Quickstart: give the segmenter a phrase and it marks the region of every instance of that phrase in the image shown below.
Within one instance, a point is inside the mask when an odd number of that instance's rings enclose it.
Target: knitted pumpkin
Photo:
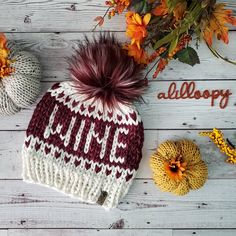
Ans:
[[[39,94],[40,90],[40,77],[41,75],[39,62],[35,56],[28,52],[24,51],[13,43],[7,43],[5,36],[2,34],[0,34],[0,115],[10,115],[15,113],[22,109],[27,107],[33,103],[37,98]]]
[[[186,140],[175,141],[167,141],[161,144],[156,151],[151,157],[150,162],[153,173],[153,178],[155,183],[161,190],[166,192],[170,192],[176,195],[184,195],[188,193],[191,189],[195,190],[203,186],[207,178],[208,174],[207,166],[201,158],[199,149],[192,141]]]

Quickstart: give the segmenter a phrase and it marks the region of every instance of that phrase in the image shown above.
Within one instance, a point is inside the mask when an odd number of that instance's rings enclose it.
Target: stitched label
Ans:
[[[101,193],[97,201],[97,204],[102,205],[104,204],[102,203],[104,203],[106,198],[108,194],[106,191],[101,191]]]

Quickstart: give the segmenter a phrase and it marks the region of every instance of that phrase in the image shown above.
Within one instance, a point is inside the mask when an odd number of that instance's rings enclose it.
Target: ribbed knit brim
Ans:
[[[102,205],[104,208],[109,209],[117,206],[120,200],[127,192],[137,172],[142,155],[143,135],[143,127],[140,117],[135,109],[131,107],[127,108],[127,112],[123,113],[119,110],[112,112],[102,111],[98,104],[92,104],[88,101],[81,101],[79,96],[76,95],[70,83],[66,82],[54,85],[44,96],[37,106],[34,113],[27,130],[22,152],[23,166],[23,180],[48,186],[86,202]]]
[[[133,181],[125,182],[125,175],[117,179],[114,173],[109,176],[107,176],[103,171],[98,174],[94,174],[94,170],[86,170],[81,167],[75,170],[72,168],[58,165],[54,160],[53,162],[53,156],[48,156],[46,158],[33,150],[30,150],[26,147],[24,147],[23,152],[23,175],[22,173],[23,180],[27,182],[40,184],[49,187],[53,188],[56,190],[77,198],[82,201],[89,203],[102,205],[106,209],[113,208],[117,206],[119,201],[127,192],[132,182]],[[104,192],[101,192],[100,189],[103,189]]]

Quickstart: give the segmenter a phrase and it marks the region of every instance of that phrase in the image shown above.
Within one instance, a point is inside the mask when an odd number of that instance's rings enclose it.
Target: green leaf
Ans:
[[[176,56],[180,62],[182,62],[190,65],[193,66],[196,64],[200,64],[200,62],[197,52],[191,47],[187,47],[177,53]]]
[[[152,8],[152,5],[151,4],[147,4],[149,3],[145,1],[142,12],[144,14],[151,12]]]
[[[193,10],[189,11],[182,21],[180,22],[178,27],[159,40],[155,43],[154,48],[155,50],[167,43],[168,43],[172,41],[176,35],[180,35],[187,31],[191,28],[194,23],[194,22],[198,20],[202,13],[202,9],[200,3],[193,1],[190,6],[189,8]]]
[[[172,41],[169,48],[169,53],[172,53],[177,46],[179,38],[180,37],[177,37],[173,40]]]
[[[133,6],[135,11],[140,14],[143,12],[146,6],[146,1],[144,0],[136,0]]]
[[[133,7],[134,7],[135,11],[140,14],[143,10],[145,2],[142,0],[143,1],[136,2]]]
[[[175,7],[179,1],[180,0],[167,0],[167,6],[170,11],[171,13]]]
[[[134,8],[135,12],[140,13],[138,14],[143,15],[151,11],[152,8],[152,4],[150,4],[145,0],[134,0],[136,1],[132,1],[132,7]]]

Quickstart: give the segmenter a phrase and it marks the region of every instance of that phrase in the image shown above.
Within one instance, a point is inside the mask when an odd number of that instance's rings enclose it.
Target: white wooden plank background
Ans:
[[[117,236],[121,235],[128,236],[190,236],[194,235],[209,236],[235,236],[235,231],[233,230],[177,230],[155,230],[157,229],[145,230],[142,229],[138,230],[119,230],[121,229],[115,230],[103,230],[105,229],[98,230],[88,229],[90,230],[70,229],[59,229],[61,230],[50,229],[44,230],[46,229],[10,229],[8,230],[4,230],[0,231],[0,236],[41,236],[42,234],[45,236],[75,236],[79,235],[88,236],[92,235],[97,236]]]
[[[60,231],[53,229],[41,230],[43,229],[10,229],[2,232],[0,230],[0,236],[41,236],[42,234],[45,236],[75,236],[79,235],[88,236],[92,235],[97,236],[117,236],[121,235],[128,236],[190,236],[194,235],[209,236],[235,236],[235,230],[204,230],[206,231],[200,230],[158,230],[154,229],[148,230],[119,230],[96,230],[88,229],[90,230],[70,229],[60,229]]]
[[[116,227],[125,228],[190,228],[233,228],[236,223],[236,205],[235,200],[236,194],[232,190],[236,188],[236,183],[234,179],[228,180],[221,179],[209,180],[202,189],[191,193],[187,196],[181,197],[177,197],[167,193],[162,193],[156,189],[152,180],[140,180],[136,179],[128,194],[120,203],[117,209],[106,212],[98,206],[93,206],[80,202],[65,195],[59,194],[54,190],[32,184],[25,183],[20,180],[4,180],[0,181],[1,195],[0,199],[1,207],[0,214],[5,216],[0,218],[0,224],[5,228],[27,227],[32,228],[88,228],[112,228]]]
[[[216,127],[223,128],[225,135],[236,145],[236,67],[213,57],[204,44],[199,47],[200,58],[202,63],[192,68],[174,61],[168,67],[159,77],[156,81],[152,81],[148,92],[144,97],[147,104],[137,104],[144,121],[145,129],[145,141],[143,151],[143,157],[138,174],[128,195],[122,200],[117,209],[107,212],[99,207],[82,203],[50,189],[35,185],[23,183],[21,177],[21,162],[20,153],[25,131],[33,111],[34,106],[12,117],[0,118],[0,236],[33,236],[43,235],[47,236],[102,235],[127,235],[187,236],[193,235],[208,236],[231,236],[236,235],[236,167],[224,162],[225,158],[208,139],[198,135],[199,130]],[[38,56],[43,67],[42,94],[55,82],[70,79],[66,71],[67,65],[65,57],[70,56],[77,45],[77,40],[82,40],[85,33],[90,37],[94,34],[90,32],[94,24],[94,17],[103,13],[105,9],[103,1],[97,0],[45,0],[41,1],[33,0],[0,0],[0,31],[7,32],[7,36]],[[161,142],[167,139],[180,139],[187,138],[194,140],[200,146],[202,157],[209,166],[209,179],[206,185],[201,189],[183,197],[176,197],[167,193],[162,193],[154,186],[148,162],[150,155]],[[194,100],[162,101],[155,98],[158,91],[166,90],[171,81],[187,81],[195,80],[199,89],[207,89],[230,88],[233,94],[230,98],[228,107],[221,111],[215,102],[215,107],[209,107],[210,101]],[[106,22],[102,30],[116,31],[116,35],[121,41],[125,41],[124,29],[124,20],[122,16]],[[214,46],[231,59],[236,59],[236,32],[231,27],[230,38],[231,42],[228,47],[218,43]],[[225,0],[229,5],[236,13],[236,5],[235,0]]]
[[[8,32],[59,32],[90,31],[93,27],[94,23],[93,19],[98,15],[103,15],[106,8],[103,0],[80,0],[76,1],[72,0],[45,0],[41,1],[35,0],[1,0],[2,3],[0,7],[0,12],[3,12],[4,16],[1,26],[2,30]],[[103,30],[122,31],[125,27],[122,15],[104,24]],[[227,2],[231,8],[235,9],[236,5],[234,0],[224,0],[223,2]],[[14,7],[18,9],[13,10]]]
[[[21,46],[24,46],[27,50],[31,51],[40,58],[43,69],[43,81],[59,81],[68,79],[66,72],[67,64],[65,58],[71,55],[74,47],[75,49],[78,40],[82,40],[85,34],[86,35],[91,38],[95,33],[85,32],[73,32],[67,33],[63,32],[61,33],[9,33],[8,36],[11,39],[17,40]],[[235,79],[235,66],[218,59],[212,55],[212,54],[208,49],[205,44],[201,44],[198,50],[200,59],[203,63],[193,67],[182,64],[176,61],[172,61],[169,66],[158,78],[158,80],[207,80]],[[235,50],[236,52],[236,43],[235,45],[236,36],[234,32],[230,32],[230,38],[231,40],[228,47],[221,43],[215,43],[215,47],[219,50],[219,52],[232,59],[236,59]],[[126,38],[124,32],[114,33],[124,42]]]

